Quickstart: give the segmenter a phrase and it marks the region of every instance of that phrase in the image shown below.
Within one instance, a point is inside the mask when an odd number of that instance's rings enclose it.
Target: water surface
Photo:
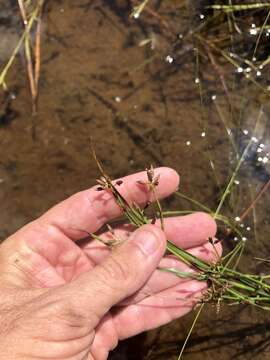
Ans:
[[[174,167],[181,174],[181,191],[211,208],[215,208],[237,162],[237,153],[241,153],[252,136],[256,139],[237,178],[232,195],[222,211],[232,219],[243,213],[269,178],[268,156],[270,151],[269,124],[270,113],[269,96],[259,86],[267,88],[269,79],[268,66],[261,70],[261,76],[253,72],[257,86],[212,48],[205,47],[193,36],[194,32],[220,46],[215,40],[228,35],[227,20],[218,19],[209,32],[202,27],[212,13],[204,8],[207,2],[177,1],[157,1],[148,6],[155,12],[146,11],[137,19],[130,18],[132,2],[127,0],[95,1],[84,0],[70,1],[46,1],[42,38],[42,63],[38,115],[33,119],[31,112],[31,103],[23,56],[19,55],[8,77],[9,93],[0,93],[0,238],[5,238],[27,222],[38,216],[51,206],[71,194],[94,184],[98,171],[89,154],[89,134],[93,138],[98,156],[113,178],[144,169],[151,164],[157,166],[164,165]],[[269,355],[269,321],[266,313],[244,306],[222,307],[218,315],[215,307],[209,306],[197,325],[187,349],[186,359],[267,359]],[[176,359],[182,341],[194,314],[169,325],[125,342],[111,355],[111,359]],[[244,271],[269,271],[265,264],[256,262],[253,256],[270,258],[269,235],[269,191],[266,191],[244,222],[244,233],[248,240],[246,254],[240,267]],[[0,63],[4,65],[21,34],[21,24],[15,1],[0,1]],[[252,23],[261,24],[266,13],[256,12],[251,20],[244,13],[237,23],[242,30],[242,36],[235,34],[231,51],[242,57],[250,58],[254,41],[249,32]],[[190,209],[192,204],[173,198],[166,202],[166,207],[172,209]],[[257,53],[262,60],[267,49],[264,44]],[[224,247],[233,247],[233,240],[228,240]],[[266,145],[261,153],[257,152],[260,144]],[[229,45],[222,45],[223,50],[228,52]],[[253,131],[259,117],[259,126]],[[33,140],[33,123],[36,127]]]

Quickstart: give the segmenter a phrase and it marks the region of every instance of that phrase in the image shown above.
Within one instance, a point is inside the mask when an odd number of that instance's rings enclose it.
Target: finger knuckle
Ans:
[[[114,283],[119,285],[119,287],[121,287],[128,282],[131,281],[132,273],[130,268],[127,263],[123,259],[119,259],[116,257],[111,257],[102,267],[102,271],[105,281],[109,281],[107,280],[110,279],[110,283]]]

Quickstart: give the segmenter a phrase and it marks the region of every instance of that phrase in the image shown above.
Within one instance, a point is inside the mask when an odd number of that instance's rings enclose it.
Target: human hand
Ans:
[[[111,252],[103,243],[95,241],[81,241],[86,232],[96,232],[104,224],[120,215],[121,211],[109,191],[99,191],[93,188],[75,195],[51,209],[41,217],[21,229],[5,241],[0,248],[0,319],[1,323],[0,336],[0,359],[19,360],[25,359],[100,360],[106,359],[109,351],[115,347],[119,341],[143,331],[162,325],[190,311],[206,287],[205,283],[181,278],[155,269],[159,267],[174,267],[186,272],[186,266],[170,256],[163,257],[166,246],[166,238],[207,261],[216,261],[216,255],[208,241],[216,232],[215,222],[208,215],[200,213],[187,216],[165,219],[165,233],[156,225],[146,225],[135,231],[129,226],[119,226],[115,231],[115,236],[125,241]],[[136,182],[146,180],[146,173],[142,172],[124,178],[119,190],[128,201],[143,205],[148,201],[151,195]],[[170,168],[160,168],[155,171],[160,174],[160,182],[156,190],[157,196],[162,199],[175,191],[179,181],[178,175]],[[105,240],[110,238],[111,233],[105,230],[100,236]],[[216,249],[221,252],[219,244]]]

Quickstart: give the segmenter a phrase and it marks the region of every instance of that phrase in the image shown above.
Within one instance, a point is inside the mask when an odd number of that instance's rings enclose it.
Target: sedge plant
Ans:
[[[230,305],[247,304],[262,309],[266,311],[270,311],[270,275],[260,275],[242,272],[237,269],[237,267],[245,245],[245,241],[240,241],[232,250],[222,257],[215,263],[209,263],[191,254],[185,250],[177,246],[167,239],[167,253],[174,255],[177,259],[189,266],[191,270],[184,272],[174,268],[159,268],[160,271],[171,273],[181,278],[188,278],[206,282],[208,285],[208,289],[201,300],[201,305],[187,336],[178,359],[181,359],[186,344],[198,319],[205,304],[208,303],[216,304],[218,313],[221,303]],[[148,217],[145,210],[141,208],[135,203],[129,204],[119,191],[117,186],[121,185],[122,181],[113,182],[110,177],[106,173],[92,148],[93,155],[102,177],[98,180],[97,191],[110,191],[118,205],[121,209],[127,221],[136,228],[146,224],[153,223],[159,218],[162,228],[164,225],[164,217],[176,215],[190,212],[174,211],[163,211],[160,203],[156,195],[156,189],[159,183],[159,174],[156,174],[153,167],[146,169],[147,181],[139,183],[144,186],[152,193],[154,212],[154,216]],[[214,213],[205,206],[193,200],[178,192],[178,195],[192,201],[204,210],[213,215],[215,219],[223,222],[228,226],[232,226],[232,231],[236,230],[240,232],[226,217],[219,214],[220,210],[231,185],[232,181],[230,181],[218,207]],[[217,252],[215,247],[219,240],[210,238],[209,241],[213,246],[213,250]],[[244,158],[243,154],[238,164],[234,174],[236,174]],[[91,234],[92,238],[104,242],[97,234]],[[106,245],[114,246],[113,242]]]

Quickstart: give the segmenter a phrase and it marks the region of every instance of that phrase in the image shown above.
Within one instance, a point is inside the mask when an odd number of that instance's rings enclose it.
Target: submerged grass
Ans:
[[[29,34],[37,17],[38,9],[37,9],[33,11],[31,16],[19,41],[12,54],[10,58],[3,68],[0,72],[0,86],[4,88],[4,90],[7,90],[7,86],[6,79],[8,73],[16,58],[16,57],[20,50],[25,40]]]
[[[222,10],[226,12],[232,12],[241,11],[254,10],[264,8],[270,8],[270,3],[268,2],[257,2],[253,4],[247,4],[249,3],[236,5],[231,4],[227,5],[213,5],[209,6],[209,8],[217,10]]]
[[[39,81],[40,76],[41,56],[41,20],[44,4],[44,0],[30,0],[28,1],[18,0],[18,9],[21,15],[24,30],[19,41],[7,63],[0,72],[0,85],[6,92],[8,88],[6,79],[9,71],[15,60],[21,48],[23,48],[26,61],[26,68],[30,89],[32,101],[32,114],[36,116],[37,110],[37,105]]]
[[[208,61],[211,65],[219,80],[227,99],[229,107],[230,119],[223,113],[224,106],[220,106],[215,100],[217,95],[212,92],[210,96],[213,102],[220,121],[225,129],[234,155],[233,169],[215,210],[211,209],[198,201],[178,192],[176,195],[187,200],[200,209],[208,213],[225,226],[228,234],[235,234],[241,241],[215,264],[205,262],[191,255],[183,249],[177,247],[167,239],[167,251],[197,271],[192,273],[180,272],[175,269],[159,269],[163,271],[170,272],[182,278],[194,278],[208,283],[209,289],[205,295],[179,355],[178,360],[182,357],[184,349],[196,323],[206,303],[215,303],[218,312],[221,302],[229,305],[246,304],[268,311],[270,310],[270,275],[259,275],[251,273],[246,273],[239,270],[239,263],[244,251],[246,242],[239,225],[253,209],[260,198],[270,186],[270,179],[265,183],[241,216],[233,219],[223,215],[223,209],[228,199],[234,195],[234,185],[238,174],[241,167],[246,160],[256,138],[256,129],[259,119],[255,119],[253,126],[254,132],[244,149],[240,148],[237,142],[237,136],[232,132],[231,124],[238,123],[237,131],[242,133],[241,124],[241,111],[238,115],[239,107],[234,107],[232,94],[237,88],[237,80],[241,79],[241,86],[244,82],[245,89],[251,85],[255,85],[260,93],[270,95],[266,70],[264,79],[262,72],[270,62],[267,40],[270,2],[260,2],[236,4],[230,0],[223,4],[216,4],[205,7],[201,13],[197,14],[204,21],[197,23],[181,34],[171,34],[178,38],[167,50],[170,66],[177,68],[178,64],[178,58],[184,53],[173,51],[177,48],[184,49],[192,43],[195,56],[195,64],[194,79],[198,89],[201,112],[201,128],[205,132],[207,119],[205,108],[205,99],[208,95],[204,88],[204,78],[207,72],[201,67]],[[130,206],[124,202],[114,185],[98,162],[101,173],[105,180],[104,188],[110,190],[129,221],[137,227],[152,221],[144,212],[135,205]],[[192,213],[194,210],[168,211],[162,211],[157,198],[155,202],[159,210],[155,216],[158,218]],[[147,1],[137,1],[132,14],[133,18],[141,17],[143,13],[150,14]],[[165,53],[156,52],[136,68],[136,72],[158,58],[166,59]],[[208,159],[219,189],[221,184],[217,175],[212,155],[208,149],[205,153]],[[163,26],[165,34],[170,33],[171,26]],[[214,250],[215,252],[215,240],[210,239]],[[184,2],[195,7],[191,1]],[[160,25],[167,23],[165,19]],[[209,11],[210,15],[204,15]],[[263,10],[266,14],[261,15]]]

